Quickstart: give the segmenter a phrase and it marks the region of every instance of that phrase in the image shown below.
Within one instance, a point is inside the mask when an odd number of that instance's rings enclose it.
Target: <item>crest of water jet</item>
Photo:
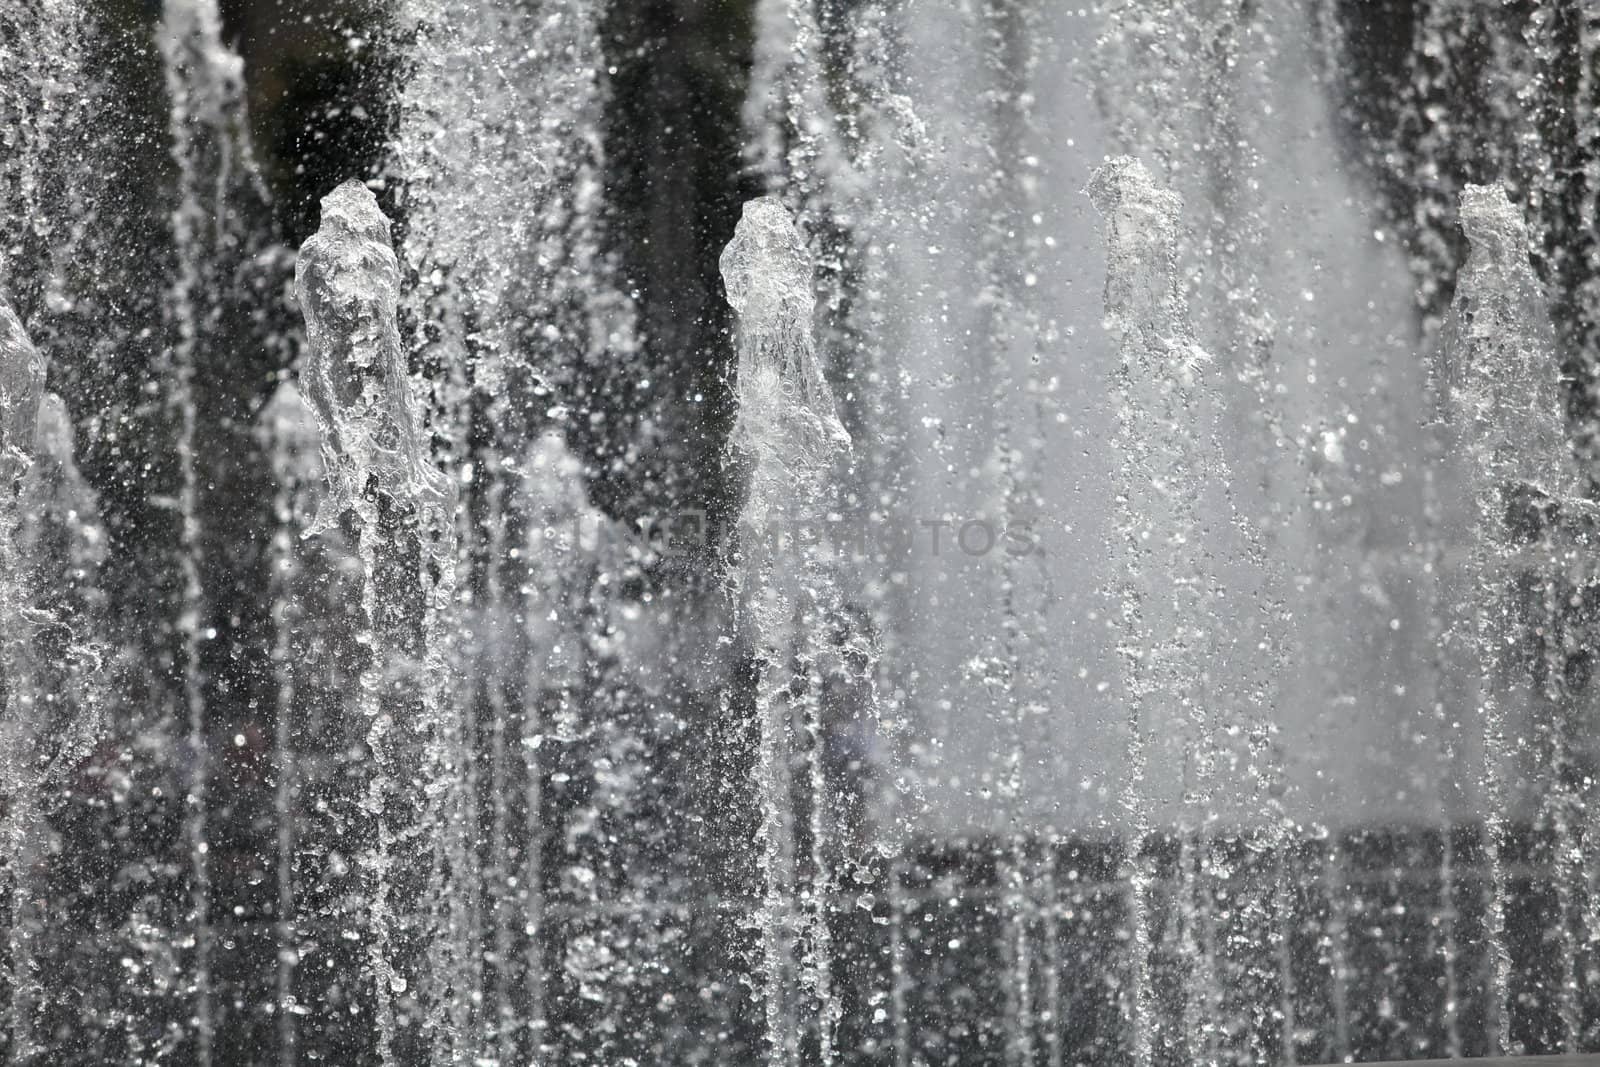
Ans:
[[[832,390],[823,374],[812,331],[811,317],[815,304],[811,259],[803,238],[781,202],[769,196],[747,203],[733,241],[726,247],[719,262],[729,302],[738,316],[738,412],[732,438],[735,447],[755,458],[758,469],[770,472],[785,468],[796,477],[801,493],[816,500],[824,491],[821,480],[837,452],[850,448],[850,439],[837,415]]]
[[[1549,495],[1570,489],[1573,477],[1560,417],[1559,368],[1554,356],[1554,338],[1540,284],[1529,261],[1529,237],[1525,220],[1501,187],[1467,185],[1461,193],[1460,222],[1471,249],[1458,281],[1451,333],[1442,353],[1445,402],[1480,477],[1495,487],[1524,483]]]
[[[1108,270],[1104,298],[1107,328],[1120,343],[1133,345],[1125,355],[1142,369],[1159,372],[1173,364],[1169,356],[1177,355],[1175,369],[1181,370],[1195,359],[1184,354],[1193,344],[1187,337],[1187,306],[1177,274],[1178,229],[1181,204],[1176,195],[1155,185],[1142,163],[1131,157],[1117,157],[1096,171],[1085,191],[1104,220]]]
[[[329,497],[316,529],[329,529],[345,510],[355,510],[366,524],[376,523],[375,497],[383,496],[438,509],[449,499],[448,480],[432,466],[400,341],[396,312],[399,294],[399,269],[390,241],[390,225],[369,188],[354,180],[344,183],[322,200],[322,228],[303,246],[295,277],[307,324],[307,356],[300,381],[321,431]]]
[[[749,482],[739,524],[740,569],[735,583],[759,674],[755,694],[764,896],[760,910],[768,1040],[775,1062],[798,1064],[810,1019],[821,1063],[834,1062],[834,1030],[840,1011],[832,986],[828,900],[835,886],[819,748],[825,730],[817,681],[802,673],[824,653],[821,637],[842,603],[828,548],[798,534],[802,522],[817,523],[826,513],[831,489],[828,476],[851,442],[836,413],[831,390],[818,363],[811,321],[814,306],[812,262],[802,236],[780,201],[770,197],[749,202],[719,264],[738,323],[738,414],[730,443],[749,463]],[[807,780],[796,786],[792,769],[801,754]]]
[[[453,486],[431,462],[397,327],[398,264],[389,241],[389,223],[367,187],[351,180],[324,197],[322,227],[302,247],[295,280],[308,331],[301,381],[320,430],[328,496],[315,529],[348,523],[356,537],[363,576],[364,645],[369,656],[352,709],[365,721],[373,765],[359,809],[370,822],[362,862],[371,928],[367,949],[380,1056],[385,1063],[404,1062],[423,1035],[399,1032],[397,1000],[423,997],[423,957],[429,948],[414,922],[429,875],[421,836],[430,828],[442,753],[450,735],[433,679],[440,677],[435,597],[454,569]]]

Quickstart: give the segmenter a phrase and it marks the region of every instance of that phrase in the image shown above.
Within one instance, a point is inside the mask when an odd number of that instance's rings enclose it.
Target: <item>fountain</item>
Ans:
[[[0,1047],[10,1063],[354,1064],[1210,1065],[1404,1061],[1600,1052],[1600,812],[1594,715],[1596,214],[1600,19],[1574,5],[1207,4],[761,0],[719,5],[583,0],[419,0],[334,6],[0,0],[0,681],[5,743],[0,803]]]
[[[850,438],[836,417],[833,396],[820,367],[812,334],[814,269],[800,233],[777,200],[765,198],[750,202],[720,264],[729,298],[739,317],[739,415],[731,441],[749,459],[750,481],[739,524],[737,592],[757,674],[754,710],[759,732],[758,788],[763,803],[760,834],[765,882],[761,915],[766,1006],[772,1062],[801,1064],[802,1046],[814,1041],[816,1060],[833,1064],[839,1009],[834,993],[829,912],[840,889],[836,868],[842,843],[839,784],[827,778],[826,751],[832,726],[824,717],[832,631],[846,624],[838,573],[826,562],[836,551],[806,525],[824,522],[829,508],[829,473],[838,456],[849,451]]]

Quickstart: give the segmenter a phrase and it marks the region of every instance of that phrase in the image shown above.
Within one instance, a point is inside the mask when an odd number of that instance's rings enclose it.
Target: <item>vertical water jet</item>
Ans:
[[[1557,579],[1558,556],[1549,524],[1538,515],[1542,502],[1558,502],[1572,494],[1576,476],[1568,457],[1557,398],[1558,366],[1541,288],[1528,261],[1529,238],[1526,224],[1501,187],[1466,185],[1461,195],[1460,218],[1470,249],[1444,329],[1439,371],[1444,455],[1459,457],[1459,505],[1446,516],[1446,534],[1467,553],[1468,570],[1453,577],[1451,637],[1476,667],[1464,691],[1481,729],[1484,832],[1489,865],[1486,935],[1490,969],[1489,996],[1491,1052],[1514,1054],[1510,953],[1506,925],[1508,818],[1523,799],[1509,788],[1523,777],[1511,738],[1544,695],[1536,683],[1520,603],[1529,584],[1540,587]],[[1564,987],[1557,1000],[1572,996],[1576,980],[1570,942],[1563,948]],[[1565,914],[1557,933],[1565,940]]]
[[[748,464],[748,483],[739,521],[737,596],[758,673],[754,710],[758,735],[764,894],[760,913],[769,1044],[776,1063],[799,1064],[806,1035],[801,1015],[813,1020],[816,1054],[823,1063],[833,1063],[833,1029],[837,1023],[827,914],[835,888],[820,764],[824,732],[818,661],[826,654],[821,637],[836,623],[841,606],[833,555],[824,527],[831,497],[829,475],[850,444],[817,358],[811,322],[814,305],[812,261],[799,231],[778,199],[768,197],[749,202],[719,264],[738,322],[738,414],[731,445]],[[805,779],[794,781],[790,767],[804,753]]]
[[[522,606],[523,532],[536,503],[526,498],[519,465],[546,427],[569,417],[581,429],[600,396],[630,388],[624,368],[636,347],[631,299],[622,291],[603,237],[607,76],[601,29],[609,7],[605,0],[543,0],[536,4],[485,4],[467,0],[407,0],[395,8],[404,48],[398,122],[386,167],[405,221],[398,248],[404,276],[401,311],[408,358],[427,378],[430,430],[436,452],[464,476],[456,517],[461,588],[439,596],[441,677],[448,677],[453,734],[444,866],[431,893],[449,931],[433,952],[440,996],[433,1006],[440,1055],[513,1057],[531,1031],[515,1003],[545,978],[528,971],[540,957],[513,947],[524,940],[526,894],[543,892],[519,883],[513,851],[524,847],[508,785],[524,771],[542,772],[536,755],[520,770],[515,736],[531,678],[518,662],[536,654],[514,621]],[[625,1031],[629,1024],[613,1015],[610,1026]],[[541,1016],[535,1041],[547,1041]]]
[[[271,666],[274,678],[275,726],[273,739],[275,778],[273,806],[277,835],[275,942],[277,967],[274,984],[278,1067],[295,1067],[302,1047],[302,1016],[311,1009],[303,1005],[298,973],[303,948],[314,943],[303,926],[301,909],[311,902],[300,890],[302,835],[315,836],[316,826],[308,822],[303,802],[314,790],[303,768],[316,751],[307,743],[305,723],[319,721],[327,695],[317,692],[319,660],[328,654],[320,645],[330,620],[320,614],[314,593],[324,576],[302,550],[302,539],[316,515],[316,498],[325,479],[321,464],[319,428],[308,404],[292,380],[281,381],[260,416],[258,432],[272,468],[274,529],[269,551],[273,635]]]
[[[308,333],[301,381],[320,430],[327,491],[317,529],[341,526],[356,543],[362,570],[363,632],[356,637],[367,657],[352,709],[364,725],[372,766],[352,816],[364,821],[359,883],[369,907],[366,952],[380,1056],[385,1063],[411,1062],[419,1053],[428,933],[419,923],[434,845],[425,835],[433,828],[443,744],[451,731],[441,713],[433,670],[438,638],[431,631],[435,592],[455,564],[452,485],[432,463],[402,349],[397,322],[399,268],[390,241],[390,226],[369,189],[349,180],[322,200],[322,228],[302,246],[295,282]]]
[[[0,682],[4,687],[4,718],[0,734],[4,738],[5,802],[3,825],[8,946],[5,976],[10,999],[12,1055],[20,1059],[35,1052],[30,999],[39,993],[30,938],[35,923],[23,874],[31,865],[30,848],[39,814],[37,768],[33,766],[31,738],[41,678],[33,671],[32,626],[33,597],[20,546],[24,481],[33,463],[38,421],[45,380],[45,362],[0,290]]]
[[[164,0],[156,38],[164,69],[171,157],[176,169],[176,204],[171,215],[175,273],[166,307],[173,335],[159,356],[159,368],[168,385],[164,395],[172,423],[176,489],[178,605],[174,629],[179,643],[177,684],[183,712],[180,729],[189,752],[184,801],[196,962],[197,1056],[202,1067],[212,1062],[215,1031],[212,999],[213,905],[218,887],[214,886],[209,827],[211,756],[209,737],[216,725],[208,708],[204,635],[213,632],[213,606],[207,601],[206,576],[213,566],[205,557],[204,483],[215,475],[201,453],[200,423],[208,370],[220,332],[219,321],[235,294],[226,290],[255,238],[240,216],[239,188],[254,183],[255,193],[264,200],[249,144],[243,61],[222,42],[222,20],[217,0]]]
[[[1118,650],[1124,664],[1128,772],[1121,803],[1128,826],[1124,875],[1129,886],[1134,980],[1128,1011],[1136,1065],[1146,1067],[1157,1053],[1151,1042],[1158,1031],[1152,998],[1151,884],[1150,819],[1145,778],[1151,744],[1181,745],[1185,787],[1177,825],[1177,920],[1181,925],[1179,967],[1189,976],[1184,1005],[1199,997],[1200,1007],[1182,1038],[1192,1058],[1197,1030],[1206,1037],[1207,1055],[1214,1057],[1218,999],[1210,918],[1211,855],[1207,810],[1217,758],[1204,660],[1214,636],[1206,622],[1219,617],[1218,585],[1196,501],[1227,480],[1209,428],[1212,414],[1204,376],[1212,358],[1196,343],[1178,269],[1179,199],[1155,184],[1139,161],[1122,156],[1097,169],[1086,191],[1104,221],[1106,256],[1105,323],[1120,353],[1112,387],[1118,428],[1113,442],[1123,467],[1116,498]]]

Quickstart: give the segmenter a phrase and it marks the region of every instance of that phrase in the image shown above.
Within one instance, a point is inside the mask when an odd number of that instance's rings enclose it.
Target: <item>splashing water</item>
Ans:
[[[0,667],[4,688],[5,1056],[19,1062],[351,1063],[1258,1064],[1592,1050],[1600,872],[1592,726],[1595,218],[1599,17],[1571,6],[1441,3],[1357,17],[1337,2],[1216,5],[754,1],[743,103],[727,87],[746,56],[672,51],[655,9],[584,0],[413,0],[326,16],[383,107],[329,107],[382,142],[330,193],[293,274],[264,186],[317,182],[325,132],[293,108],[258,168],[247,107],[294,96],[253,69],[283,28],[248,4],[166,0],[142,16],[50,0],[0,0],[0,474]],[[726,203],[755,187],[738,221],[661,207],[672,149],[724,122]],[[689,5],[670,32],[743,41],[745,8]],[[669,302],[656,275],[679,250],[700,289]],[[736,327],[724,343],[712,258],[720,272]]]

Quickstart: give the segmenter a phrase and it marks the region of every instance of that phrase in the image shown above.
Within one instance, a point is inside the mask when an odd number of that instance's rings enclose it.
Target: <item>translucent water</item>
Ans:
[[[1592,721],[1596,216],[1600,18],[1574,5],[1440,3],[1355,17],[1345,3],[756,2],[675,9],[589,0],[408,0],[296,21],[213,0],[167,0],[142,14],[50,0],[0,0],[0,634],[5,1056],[20,1062],[1035,1064],[1304,1063],[1595,1049],[1600,878]],[[333,111],[373,138],[369,169],[327,189],[313,236],[265,192],[311,182]],[[311,25],[337,25],[338,69],[377,72],[383,115],[313,77],[245,67]],[[305,90],[328,109],[306,131],[253,120],[248,106]],[[714,126],[730,172],[658,173]],[[714,181],[742,211],[704,220],[663,198]],[[686,248],[681,293],[663,299],[661,262]],[[708,51],[665,54],[686,24]]]

